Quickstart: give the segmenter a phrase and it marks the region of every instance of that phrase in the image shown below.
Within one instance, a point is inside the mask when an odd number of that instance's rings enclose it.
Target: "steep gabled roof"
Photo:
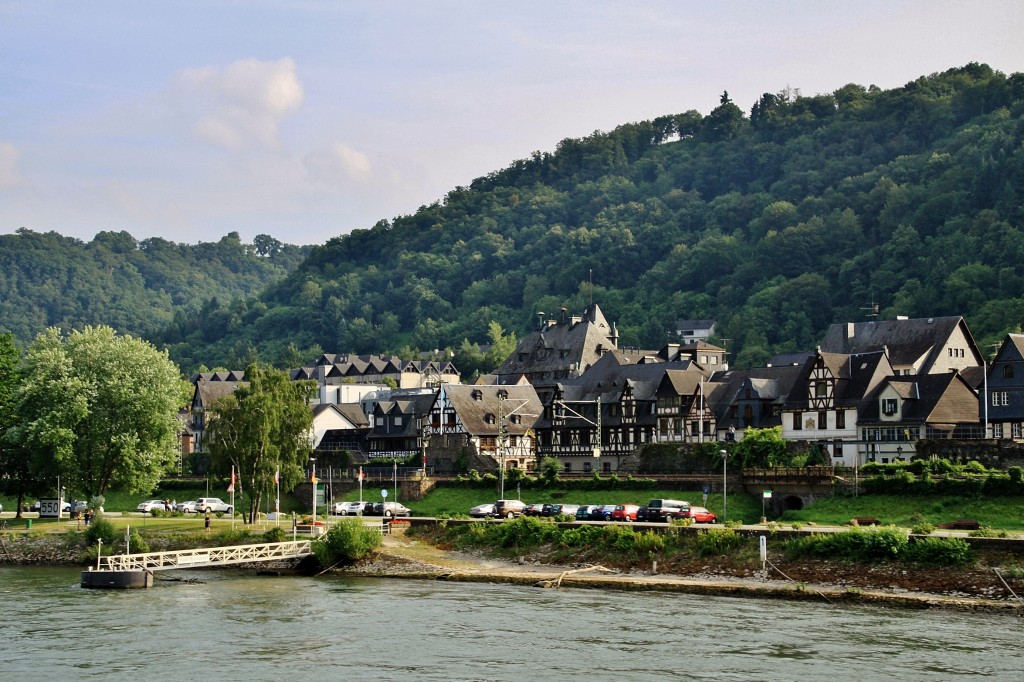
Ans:
[[[957,371],[941,374],[931,374],[891,377],[879,385],[865,402],[859,421],[875,423],[879,421],[879,396],[890,386],[902,400],[901,412],[902,416],[901,422],[911,422],[935,424],[973,423],[979,420],[979,405],[977,393]]]
[[[494,373],[500,375],[513,375],[524,374],[532,377],[546,374],[567,373],[574,375],[585,371],[600,358],[602,354],[617,347],[617,332],[607,321],[597,304],[591,304],[582,316],[575,316],[564,322],[548,323],[543,329],[532,333],[520,341],[515,350]]]
[[[497,436],[499,427],[499,418],[504,415],[506,432],[511,435],[523,435],[532,428],[542,414],[543,408],[534,387],[530,384],[511,386],[489,385],[470,385],[452,384],[444,387],[444,394],[459,417],[463,425],[470,434],[481,436]],[[513,415],[519,415],[519,420],[506,418]],[[502,394],[506,398],[501,401]]]
[[[944,344],[960,325],[973,353],[980,356],[972,336],[961,316],[870,321],[866,322],[833,324],[829,328],[821,344],[822,351],[851,354],[888,349],[890,361],[896,368],[920,364],[926,369],[932,366],[940,353],[944,350]]]

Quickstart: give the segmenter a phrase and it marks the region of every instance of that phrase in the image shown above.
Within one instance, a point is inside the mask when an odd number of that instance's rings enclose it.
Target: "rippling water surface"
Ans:
[[[893,610],[812,603],[649,593],[635,593],[404,580],[268,577],[236,572],[179,573],[202,583],[160,582],[151,590],[113,591],[80,589],[78,569],[0,568],[0,680],[199,680],[203,682],[274,680],[574,680],[889,680],[1024,679],[1024,658],[1019,654],[1024,621],[1009,615]]]

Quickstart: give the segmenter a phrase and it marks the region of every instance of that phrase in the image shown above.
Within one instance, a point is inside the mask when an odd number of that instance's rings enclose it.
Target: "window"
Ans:
[[[798,411],[793,413],[793,430],[796,431],[802,430],[802,413]]]
[[[1003,378],[1014,378],[1014,369],[1013,365],[1008,365],[1003,366]]]
[[[568,462],[567,462],[565,463],[564,464],[564,471],[568,473],[572,471],[572,463]]]
[[[818,429],[827,429],[827,419],[828,411],[818,411],[817,426]]]
[[[846,414],[845,410],[837,410],[836,415],[836,429],[846,429]]]
[[[584,462],[583,466],[584,468],[584,472],[588,473],[592,471],[592,466],[591,462]]]
[[[991,402],[992,406],[1007,406],[1009,403],[1008,396],[1008,392],[1002,391],[997,391],[992,393]]]
[[[898,404],[897,399],[893,398],[886,398],[882,400],[882,411],[884,415],[891,416],[897,414]]]
[[[824,381],[820,381],[815,384],[814,389],[814,396],[817,398],[822,398],[827,397],[828,387],[828,383]]]
[[[1012,425],[1012,437],[1015,439],[1022,439],[1022,424],[1019,422],[1013,422]]]
[[[992,423],[992,438],[999,439],[1003,438],[1003,423]]]

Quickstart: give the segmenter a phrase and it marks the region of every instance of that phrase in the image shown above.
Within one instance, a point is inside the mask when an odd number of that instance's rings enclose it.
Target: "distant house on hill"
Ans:
[[[687,342],[707,339],[714,336],[716,321],[705,319],[703,320],[677,320],[676,325],[676,332],[681,341]]]
[[[436,386],[443,383],[459,383],[460,374],[451,361],[417,360],[405,360],[397,356],[334,354],[323,354],[313,366],[291,370],[292,378],[318,381],[321,403],[340,403],[358,401],[358,397],[345,394],[352,391],[347,386],[366,384],[378,386],[392,385],[400,389]]]

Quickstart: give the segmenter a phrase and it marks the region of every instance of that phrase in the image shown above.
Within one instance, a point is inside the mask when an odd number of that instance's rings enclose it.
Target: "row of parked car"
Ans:
[[[328,508],[331,514],[340,516],[353,515],[395,517],[411,517],[411,510],[400,503],[396,502],[336,502]]]
[[[688,518],[692,523],[715,523],[717,519],[716,515],[703,507],[695,506],[686,501],[657,498],[650,500],[647,505],[623,504],[585,505],[542,503],[527,504],[519,500],[501,500],[476,506],[470,510],[470,516],[476,518],[498,517],[511,519],[522,515],[542,517],[554,517],[562,515],[571,515],[578,521],[669,522]]]

